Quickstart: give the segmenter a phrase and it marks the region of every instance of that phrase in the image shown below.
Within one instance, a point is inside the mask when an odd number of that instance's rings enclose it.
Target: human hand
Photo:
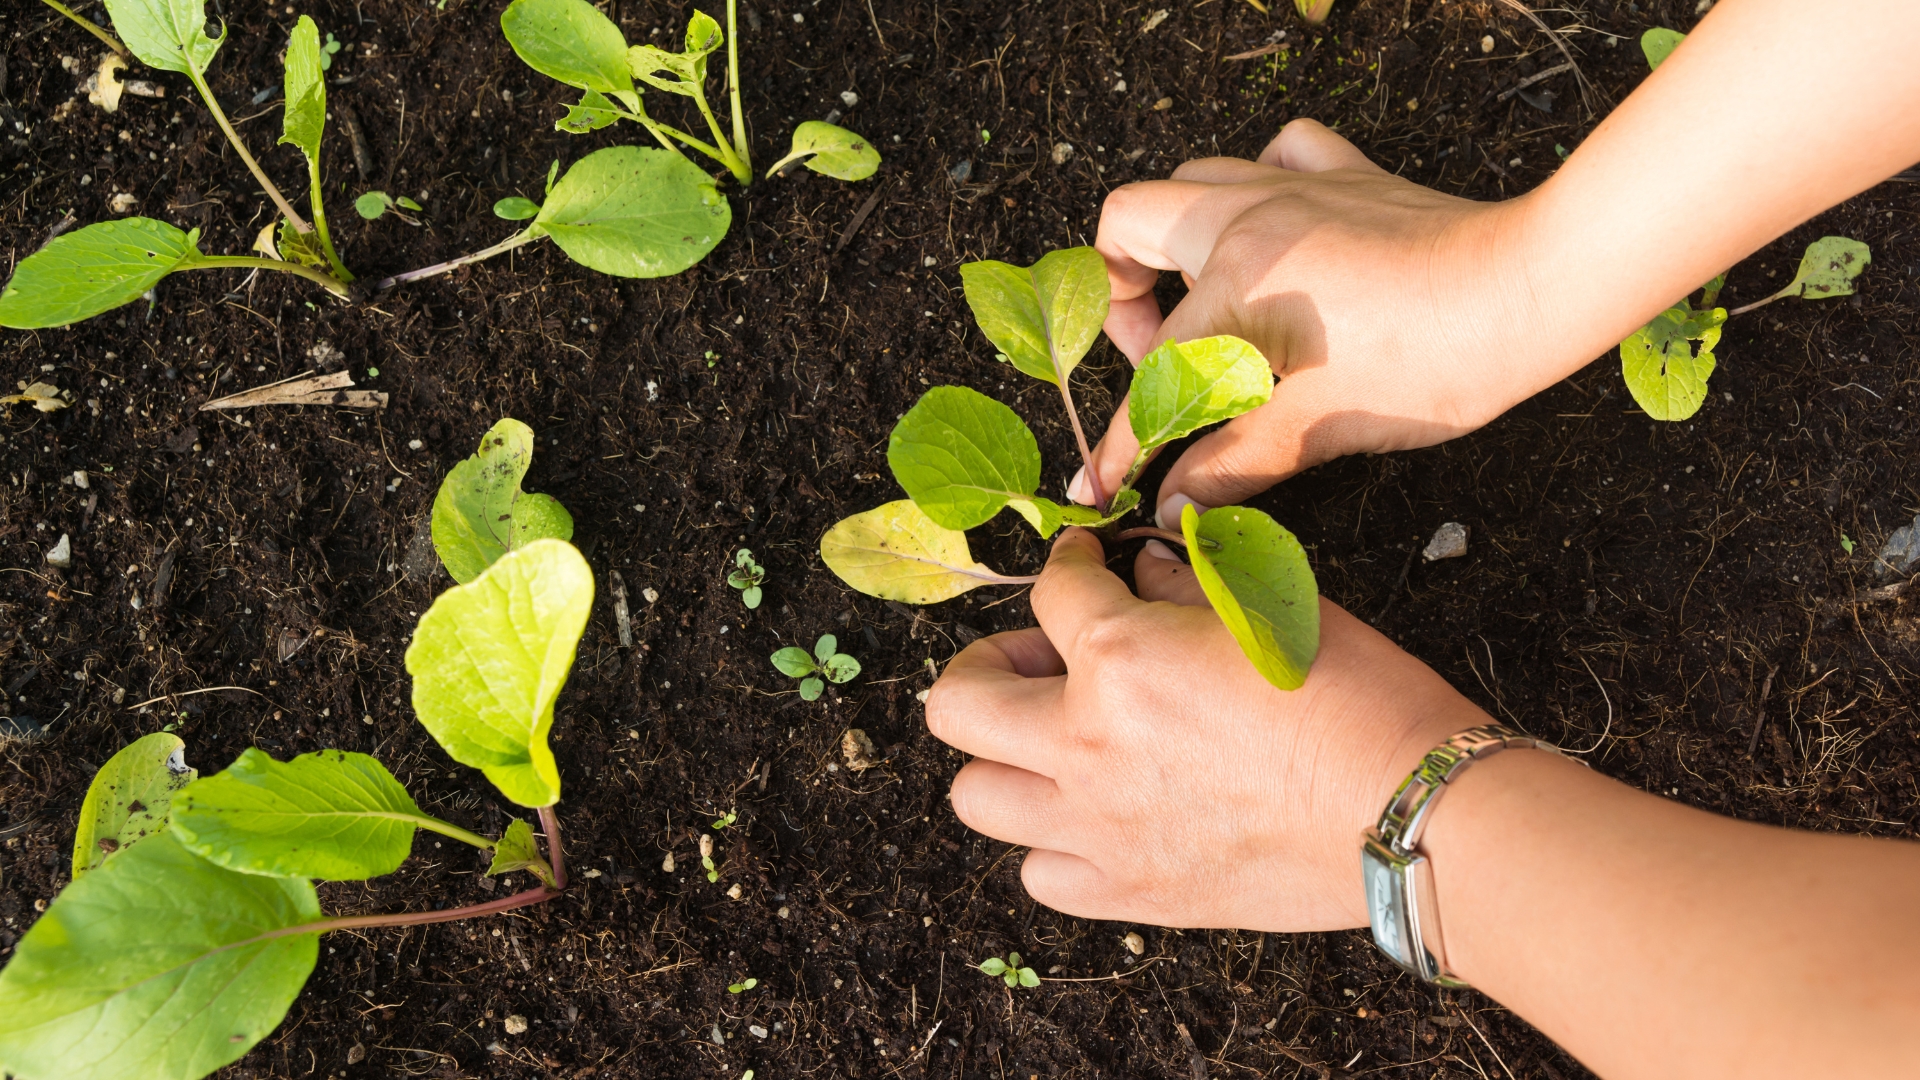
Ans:
[[[1155,541],[1136,560],[1137,599],[1104,565],[1101,543],[1085,529],[1063,531],[1031,598],[1040,627],[985,637],[954,658],[929,695],[926,718],[933,735],[975,757],[954,779],[952,803],[961,821],[986,835],[1031,848],[1021,873],[1034,899],[1071,915],[1166,925],[1298,931],[1366,925],[1358,852],[1361,832],[1426,752],[1455,732],[1488,720],[1428,667],[1324,599],[1319,655],[1302,689],[1281,692],[1260,677],[1207,603],[1190,569]]]

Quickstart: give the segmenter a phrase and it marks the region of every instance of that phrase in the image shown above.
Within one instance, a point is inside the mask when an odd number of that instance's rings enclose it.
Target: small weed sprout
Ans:
[[[1000,977],[1009,988],[1025,987],[1030,989],[1040,985],[1040,978],[1033,968],[1021,966],[1021,955],[1017,951],[1008,953],[1007,958],[991,957],[979,964],[977,969],[990,976]]]
[[[711,883],[717,882],[719,876],[716,865],[712,857],[714,845],[712,836],[708,834],[701,834],[699,838],[699,847],[701,863],[706,872],[707,880]]]
[[[749,610],[757,609],[762,599],[762,586],[766,577],[766,570],[755,561],[750,549],[742,548],[736,553],[735,560],[736,569],[728,576],[727,581],[730,587],[741,591],[743,604]]]
[[[739,982],[729,985],[727,989],[730,994],[740,994],[756,987],[758,983],[756,978],[748,977]]]
[[[712,827],[716,830],[722,830],[736,823],[737,819],[736,811],[730,810],[723,814],[720,818],[714,821]]]
[[[319,46],[318,62],[322,71],[329,71],[335,55],[341,51],[342,45],[330,31],[325,36],[325,42]]]
[[[370,190],[357,198],[354,203],[355,211],[364,219],[370,221],[377,220],[389,212],[393,212],[396,217],[416,227],[422,223],[403,211],[421,212],[424,207],[405,195],[395,198],[380,190]]]
[[[839,652],[835,635],[827,634],[818,638],[812,655],[797,647],[786,647],[773,654],[771,660],[775,667],[788,676],[803,679],[798,692],[804,701],[813,701],[819,698],[827,682],[843,684],[857,676],[861,669],[857,660],[848,654]]]

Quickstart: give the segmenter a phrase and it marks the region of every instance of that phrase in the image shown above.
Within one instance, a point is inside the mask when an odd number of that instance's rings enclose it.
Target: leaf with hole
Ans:
[[[1204,426],[1228,420],[1265,404],[1271,397],[1274,381],[1268,361],[1253,345],[1229,334],[1178,343],[1169,340],[1145,356],[1134,373],[1128,403],[1129,423],[1143,453],[1183,437]]]
[[[1631,395],[1651,419],[1670,422],[1684,420],[1694,415],[1705,401],[1708,379],[1717,364],[1713,351],[1720,338],[1727,315],[1725,309],[1694,311],[1683,302],[1667,310],[1622,342],[1620,349],[1623,376]]]
[[[486,874],[494,876],[526,869],[550,889],[555,885],[555,879],[551,866],[538,850],[530,825],[523,820],[513,819],[496,845],[494,856]]]
[[[1867,244],[1846,237],[1828,236],[1814,241],[1805,251],[1794,278],[1787,286],[1774,295],[1778,297],[1796,296],[1806,300],[1851,295],[1854,291],[1853,282],[1871,261],[1871,251]]]
[[[1022,372],[1048,383],[1062,386],[1098,336],[1110,306],[1110,289],[1104,260],[1092,247],[1082,247],[1052,251],[1028,268],[997,261],[965,263],[960,268],[966,299],[984,335]]]
[[[696,9],[690,17],[684,40],[684,52],[675,54],[651,45],[632,46],[628,51],[628,66],[633,76],[653,87],[671,93],[703,99],[708,56],[723,43],[724,35],[717,21]]]
[[[634,89],[628,62],[626,39],[611,19],[585,0],[512,0],[500,17],[502,32],[518,56],[536,71],[567,85],[604,94],[629,93]]]
[[[1212,606],[1258,672],[1278,689],[1293,690],[1302,685],[1317,653],[1320,619],[1317,586],[1304,549],[1294,536],[1262,511],[1236,506],[1219,507],[1200,515],[1189,505],[1183,508],[1181,524],[1192,568]]]
[[[133,217],[93,225],[61,235],[20,262],[0,297],[0,327],[29,329],[68,325],[130,303],[152,288],[171,271],[188,268],[197,256],[198,229],[186,232],[154,219]]]
[[[968,387],[943,386],[930,389],[902,416],[890,435],[887,457],[893,475],[926,516],[943,527],[962,530],[981,525],[996,515],[1011,499],[1030,499],[1039,482],[1041,461],[1038,445],[1027,425],[1006,405]]]
[[[792,136],[790,153],[770,167],[766,174],[769,178],[794,161],[804,159],[803,165],[810,170],[842,181],[859,181],[870,177],[876,172],[882,158],[867,139],[849,130],[821,121],[806,121],[797,126]]]
[[[964,532],[945,528],[927,517],[911,499],[898,500],[839,521],[822,538],[820,546],[823,561],[845,584],[866,595],[913,604],[932,604],[952,598],[986,584],[1025,584],[1029,579],[1004,577],[972,559]]]
[[[149,67],[198,76],[205,71],[226,38],[224,27],[220,38],[210,38],[206,33],[207,19],[203,0],[105,0],[114,28],[131,51]]]
[[[169,810],[174,794],[196,778],[198,772],[184,763],[184,742],[173,733],[157,732],[138,739],[114,754],[97,772],[88,789],[80,811],[73,852],[72,875],[76,880],[105,861],[109,856],[166,827]]]
[[[484,435],[475,455],[455,465],[437,491],[432,510],[431,526],[434,549],[452,577],[463,584],[474,580],[501,555],[543,538],[570,540],[574,527],[569,513],[551,496],[524,493],[519,486],[531,464],[536,441],[531,428],[514,418],[504,418]]]
[[[624,146],[598,150],[572,166],[554,187],[531,226],[536,235],[549,235],[571,259],[589,268],[615,276],[647,278],[675,275],[700,261],[723,239],[731,223],[731,206],[708,175],[679,154],[663,150]]]
[[[568,107],[568,112],[554,124],[558,130],[572,134],[583,134],[612,125],[621,117],[621,111],[598,90],[588,90],[583,93],[581,101]]]

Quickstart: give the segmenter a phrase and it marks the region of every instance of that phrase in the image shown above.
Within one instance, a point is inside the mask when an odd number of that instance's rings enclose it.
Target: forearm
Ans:
[[[1796,832],[1732,821],[1650,796],[1543,753],[1519,751],[1495,756],[1465,772],[1437,810],[1422,845],[1432,859],[1448,961],[1462,977],[1530,1021],[1609,1080],[1647,1077],[1898,1075],[1920,1055],[1920,947],[1910,929],[1920,886],[1920,845]]]

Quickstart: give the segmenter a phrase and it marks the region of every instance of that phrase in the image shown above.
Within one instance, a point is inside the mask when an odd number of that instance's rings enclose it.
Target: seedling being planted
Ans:
[[[329,931],[417,925],[479,917],[549,901],[568,886],[558,821],[560,778],[547,742],[553,712],[592,604],[592,575],[580,553],[561,541],[545,540],[504,556],[475,581],[443,593],[420,621],[406,657],[418,719],[453,760],[480,769],[507,798],[540,818],[544,853],[527,821],[514,819],[499,839],[487,838],[425,813],[383,764],[369,755],[325,749],[283,762],[250,748],[222,773],[197,779],[178,736],[155,732],[119,751],[97,774],[84,802],[73,855],[73,881],[24,935],[0,977],[0,1070],[22,1078],[70,1077],[196,1080],[240,1058],[279,1024],[316,965],[319,937]],[[365,880],[398,870],[422,829],[490,854],[489,875],[525,870],[539,881],[534,887],[490,902],[450,909],[328,917],[321,908],[313,880]]]
[[[1134,374],[1128,402],[1129,424],[1140,449],[1116,493],[1101,492],[1070,389],[1070,375],[1094,343],[1109,310],[1105,263],[1091,247],[1051,252],[1029,268],[983,261],[960,267],[966,298],[984,335],[1016,370],[1057,387],[1093,489],[1094,506],[1062,505],[1038,494],[1041,463],[1037,440],[1013,409],[975,390],[953,386],[933,387],[899,420],[888,442],[888,466],[909,497],[840,521],[821,539],[822,560],[849,585],[869,595],[912,604],[939,603],[986,584],[1029,584],[1038,578],[1002,575],[972,559],[964,530],[985,524],[1009,506],[1045,538],[1067,525],[1108,529],[1141,502],[1134,483],[1158,449],[1201,428],[1246,413],[1269,400],[1274,380],[1267,360],[1249,343],[1229,335],[1162,344],[1143,358]],[[1317,588],[1303,548],[1294,536],[1257,509],[1228,506],[1197,514],[1188,509],[1179,530],[1135,529],[1119,533],[1118,540],[1151,535],[1184,546],[1211,604],[1260,673],[1282,690],[1300,687],[1318,649]]]
[[[857,676],[861,669],[857,660],[848,654],[838,652],[836,635],[826,634],[818,638],[812,656],[799,647],[786,647],[773,654],[770,660],[777,669],[788,676],[802,679],[799,689],[800,698],[810,702],[819,698],[827,682],[843,684]]]
[[[536,439],[530,427],[509,417],[496,423],[483,437],[475,455],[455,465],[437,491],[431,515],[432,538],[437,555],[455,581],[464,584],[475,579],[503,555],[545,539],[572,540],[573,520],[564,507],[549,495],[526,493],[519,487],[531,463]]]
[[[1010,952],[1005,959],[991,957],[979,964],[977,969],[988,975],[1001,978],[1009,988],[1034,988],[1040,985],[1041,979],[1032,968],[1021,966],[1021,955],[1017,952]]]
[[[741,591],[744,606],[750,610],[757,609],[762,599],[762,584],[766,577],[766,570],[755,561],[750,550],[743,548],[736,553],[735,562],[736,568],[727,578],[728,586]]]

